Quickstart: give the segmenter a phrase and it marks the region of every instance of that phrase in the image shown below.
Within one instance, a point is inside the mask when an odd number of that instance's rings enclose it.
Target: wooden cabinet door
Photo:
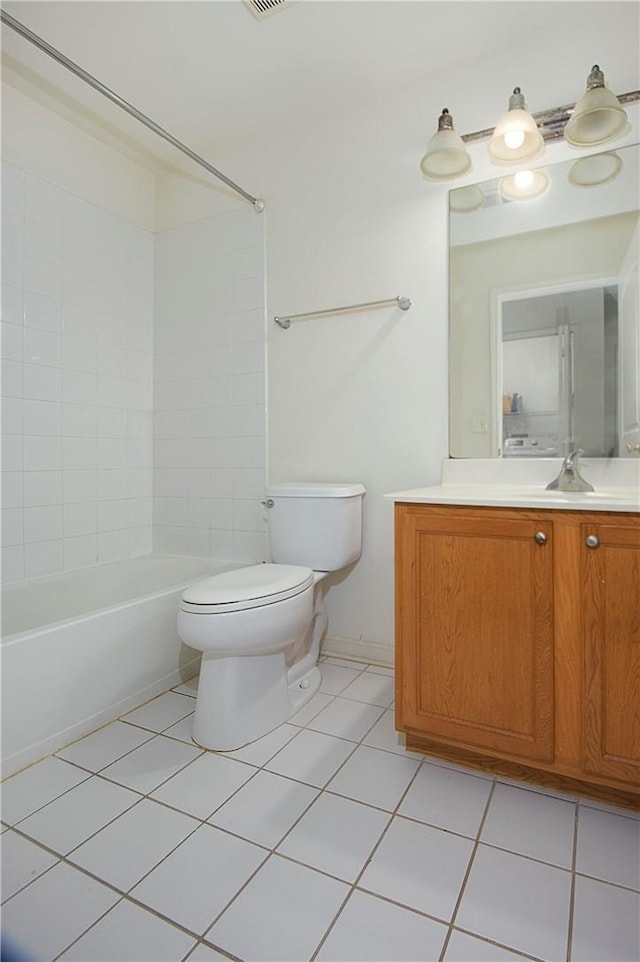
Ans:
[[[527,760],[553,760],[553,543],[551,522],[499,512],[478,514],[463,508],[440,508],[405,504],[396,506],[396,597],[399,683],[398,687],[399,723],[402,728],[472,749],[478,748]]]
[[[634,786],[640,785],[640,518],[630,518],[623,522],[587,523],[581,524],[581,541],[583,585],[582,614],[583,651],[583,767],[585,771],[624,780]],[[597,544],[590,547],[587,539],[597,539]]]

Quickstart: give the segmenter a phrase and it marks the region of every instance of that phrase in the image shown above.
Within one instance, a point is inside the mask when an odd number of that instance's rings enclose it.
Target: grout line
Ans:
[[[570,962],[572,951],[573,929],[575,905],[576,877],[579,815],[579,806],[576,800],[574,812],[574,827],[572,851],[571,879],[568,926],[567,937],[567,949],[566,956],[567,962]]]
[[[441,953],[440,962],[443,962],[444,957],[449,943],[456,919],[471,872],[475,858],[480,842],[480,838],[486,821],[493,796],[495,792],[496,783],[493,779],[485,805],[484,810],[477,829],[472,850],[453,911],[449,923],[449,929]]]

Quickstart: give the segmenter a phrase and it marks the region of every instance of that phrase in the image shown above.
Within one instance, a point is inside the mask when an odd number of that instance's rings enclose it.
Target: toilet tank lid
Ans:
[[[339,498],[361,496],[367,492],[363,484],[354,483],[292,482],[269,484],[266,489],[267,497],[314,498]]]

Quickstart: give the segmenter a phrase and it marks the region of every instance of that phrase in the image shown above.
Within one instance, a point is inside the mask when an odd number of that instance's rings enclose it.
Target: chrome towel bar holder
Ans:
[[[369,308],[374,308],[392,305],[394,304],[402,310],[406,311],[410,309],[412,303],[409,297],[397,296],[396,297],[387,299],[339,307],[301,313],[293,315],[280,316],[278,315],[274,316],[274,322],[285,330],[289,328],[292,322],[302,319],[309,318],[338,313],[349,312]]]

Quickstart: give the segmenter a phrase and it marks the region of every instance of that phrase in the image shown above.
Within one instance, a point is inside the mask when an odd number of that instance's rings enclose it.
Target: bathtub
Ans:
[[[5,586],[2,590],[2,772],[5,777],[115,718],[162,691],[195,675],[201,654],[185,646],[177,636],[176,621],[180,594],[186,585],[214,573],[230,570],[241,565],[193,558],[153,555],[107,564]]]

